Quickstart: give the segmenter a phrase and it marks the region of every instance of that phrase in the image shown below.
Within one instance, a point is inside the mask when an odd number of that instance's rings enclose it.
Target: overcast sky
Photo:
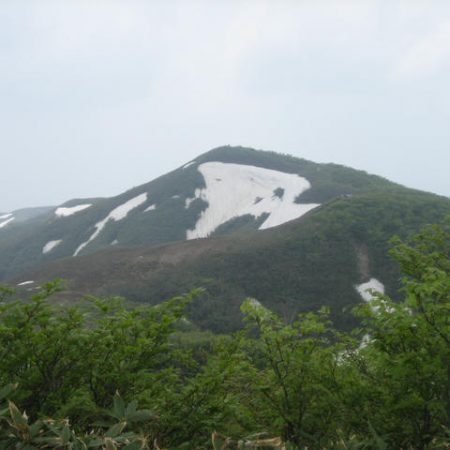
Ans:
[[[224,144],[241,145],[287,153],[318,162],[335,162],[371,172],[412,187],[450,196],[450,1],[378,0],[248,0],[201,1],[187,0],[142,1],[124,0],[0,0],[0,212],[37,205],[56,205],[75,197],[111,196],[148,181],[179,166],[207,150]]]

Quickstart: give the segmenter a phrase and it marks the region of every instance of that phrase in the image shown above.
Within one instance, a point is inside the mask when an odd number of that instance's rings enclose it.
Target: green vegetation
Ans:
[[[450,449],[450,227],[448,223],[441,228],[431,225],[406,242],[395,238],[391,253],[399,265],[402,275],[402,301],[396,302],[381,294],[354,309],[361,324],[350,333],[336,331],[330,322],[328,308],[301,314],[293,321],[286,322],[254,300],[248,299],[242,306],[246,327],[234,335],[220,336],[185,331],[185,309],[201,291],[176,298],[156,307],[124,308],[119,299],[100,300],[94,297],[76,308],[60,309],[49,304],[48,299],[60,289],[59,283],[49,283],[28,302],[14,300],[14,291],[6,286],[0,292],[0,389],[0,448],[7,449],[163,449],[173,450],[258,448],[289,449]]]
[[[128,200],[144,192],[148,192],[148,202],[133,210],[126,219],[118,222],[109,222],[100,235],[84,250],[82,254],[92,253],[110,247],[112,242],[117,239],[120,246],[152,245],[186,239],[186,229],[193,228],[200,213],[205,207],[204,201],[196,200],[189,209],[185,209],[184,204],[185,197],[193,197],[196,188],[204,186],[204,179],[194,167],[191,171],[179,169],[144,185],[129,190],[115,197],[102,199],[80,199],[67,202],[67,207],[82,203],[93,203],[93,206],[68,217],[56,218],[52,209],[46,214],[42,214],[31,220],[3,229],[0,235],[0,281],[42,263],[73,255],[77,247],[83,242],[87,241],[95,230],[94,225],[105,218],[113,209],[123,204]],[[42,253],[43,246],[48,242],[59,238],[63,242],[53,251],[47,254]],[[151,204],[157,204],[157,211],[142,212]],[[173,196],[182,194],[181,198],[173,198]]]
[[[235,224],[241,231],[218,237],[136,249],[112,249],[83,257],[60,260],[18,280],[44,281],[56,278],[69,279],[69,290],[64,293],[63,300],[77,301],[80,291],[103,297],[120,295],[135,303],[152,305],[200,286],[205,288],[205,293],[196,299],[188,309],[191,321],[201,329],[223,334],[243,328],[240,306],[244,298],[253,297],[284,319],[289,319],[300,313],[315,310],[318,304],[329,307],[332,321],[338,329],[350,331],[358,322],[349,312],[361,299],[354,286],[375,277],[385,285],[387,294],[396,300],[401,299],[398,266],[387,256],[390,236],[401,233],[401,237],[417,232],[428,223],[441,223],[446,215],[450,215],[450,200],[424,193],[404,190],[392,192],[374,192],[335,199],[304,217],[272,229],[257,232],[243,231],[251,223],[246,216],[219,227],[228,233]]]

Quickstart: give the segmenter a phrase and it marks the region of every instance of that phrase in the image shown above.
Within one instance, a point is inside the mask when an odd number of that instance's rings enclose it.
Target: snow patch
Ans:
[[[368,282],[355,286],[358,292],[364,301],[368,302],[374,298],[373,294],[370,291],[372,290],[379,293],[384,294],[385,288],[383,284],[378,280],[372,277]]]
[[[14,217],[11,217],[7,218],[4,222],[0,223],[0,229],[4,227],[15,219]]]
[[[249,303],[252,307],[257,308],[263,308],[262,304],[255,298],[249,298]]]
[[[185,201],[185,209],[188,209],[193,201],[200,197],[200,193],[201,191],[200,189],[196,189],[194,196],[195,197],[190,198],[186,198]]]
[[[24,286],[32,284],[34,284],[34,281],[30,280],[29,281],[25,281],[17,284],[17,286]]]
[[[55,211],[55,215],[59,217],[66,217],[74,214],[88,208],[89,207],[93,205],[91,204],[81,204],[71,207],[58,207]]]
[[[196,162],[197,161],[192,161],[188,163],[181,168],[184,169],[185,169],[195,164]]]
[[[170,198],[175,199],[181,198],[180,197],[180,195],[174,195]]]
[[[234,218],[250,214],[256,218],[264,214],[270,214],[260,227],[260,229],[270,228],[300,217],[320,204],[298,204],[294,201],[300,194],[310,188],[309,181],[297,175],[253,166],[218,162],[208,162],[200,165],[198,169],[204,178],[206,187],[202,189],[196,189],[194,197],[185,199],[185,208],[189,208],[194,199],[199,198],[208,203],[207,209],[203,211],[193,230],[187,230],[187,239],[203,238],[208,236],[220,225]],[[284,189],[284,194],[281,198],[273,194],[276,189]],[[259,200],[255,204],[255,199]]]
[[[369,334],[365,334],[362,338],[358,349],[360,350],[366,348],[373,340]]]
[[[96,223],[94,226],[96,229],[87,241],[81,244],[76,250],[72,256],[77,256],[81,250],[85,247],[98,236],[105,226],[109,220],[118,221],[122,220],[127,216],[129,212],[137,207],[143,203],[147,201],[147,193],[143,193],[129,200],[128,201],[112,210],[104,219]]]
[[[56,247],[62,242],[61,238],[60,240],[53,240],[46,243],[43,248],[42,251],[43,254],[49,253],[51,251]]]
[[[115,239],[109,244],[112,245],[117,245],[118,244],[118,240],[116,239]]]
[[[156,205],[154,204],[151,205],[144,210],[144,212],[151,211],[156,209]]]
[[[11,217],[12,215],[12,213],[8,213],[6,214],[0,215],[0,220],[6,219]]]
[[[265,316],[266,317],[270,317],[271,313],[272,314],[270,310],[264,306],[255,298],[247,298],[247,300],[250,306],[256,311],[256,310],[262,312]]]

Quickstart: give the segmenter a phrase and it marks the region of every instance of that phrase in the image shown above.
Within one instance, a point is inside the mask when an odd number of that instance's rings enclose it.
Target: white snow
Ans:
[[[29,285],[34,283],[34,281],[28,280],[30,281],[25,281],[17,284],[17,286],[22,286]]]
[[[0,224],[0,229],[6,226],[6,225],[11,222],[16,218],[12,217],[9,217],[9,218],[1,223]]]
[[[384,294],[385,290],[384,285],[378,280],[374,278],[371,278],[368,282],[355,286],[359,294],[360,294],[364,301],[368,302],[374,297],[370,290]]]
[[[12,213],[8,213],[6,214],[0,215],[0,220],[10,218],[12,215]]]
[[[310,183],[304,178],[297,175],[253,166],[218,162],[208,162],[201,164],[198,168],[204,178],[206,187],[202,189],[197,189],[193,198],[186,199],[185,208],[189,207],[193,200],[200,198],[208,203],[207,209],[203,211],[193,230],[187,230],[187,239],[191,239],[207,237],[220,225],[234,218],[249,214],[256,218],[265,213],[270,214],[260,227],[262,229],[273,227],[297,218],[319,205],[320,204],[295,204],[295,198],[303,192],[310,188]],[[284,190],[282,198],[273,193],[278,187]]]
[[[144,212],[151,211],[156,209],[156,205],[154,204],[151,205],[144,210]]]
[[[192,161],[188,163],[181,168],[185,169],[191,166],[196,163],[196,161]]]
[[[91,204],[81,204],[71,207],[58,207],[55,211],[55,215],[59,217],[66,217],[72,215],[85,209],[93,205]]]
[[[369,345],[373,340],[370,335],[371,334],[366,334],[362,337],[358,350],[359,350],[363,349]]]
[[[255,308],[263,308],[262,304],[255,298],[250,298],[248,299],[251,306]]]
[[[247,300],[252,308],[255,310],[262,312],[267,317],[269,317],[271,315],[271,311],[260,303],[256,298],[248,298]]]
[[[185,201],[185,209],[188,209],[193,201],[198,197],[193,196],[195,197],[190,198],[186,198]],[[200,193],[200,190],[197,189],[195,192],[195,195],[200,195],[197,193]]]
[[[180,197],[180,195],[174,195],[170,198],[175,199],[181,198]]]
[[[127,216],[129,212],[137,207],[143,203],[147,201],[147,193],[143,193],[129,200],[128,201],[112,210],[104,219],[96,223],[94,226],[96,229],[87,241],[81,244],[76,250],[73,256],[77,256],[79,252],[98,236],[105,226],[109,220],[118,221],[122,220]]]
[[[46,243],[43,248],[42,251],[43,254],[49,253],[51,251],[56,247],[62,242],[61,238],[60,240],[53,240]]]

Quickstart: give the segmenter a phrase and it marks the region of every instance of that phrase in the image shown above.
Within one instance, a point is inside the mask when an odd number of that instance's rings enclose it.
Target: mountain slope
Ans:
[[[35,207],[33,208],[25,208],[14,211],[10,213],[0,213],[0,228],[3,228],[10,224],[14,222],[14,224],[27,222],[28,221],[50,212],[53,208],[51,207]]]
[[[10,221],[8,214],[2,215],[0,233],[0,281],[43,263],[65,257],[78,257],[111,247],[137,247],[230,233],[239,230],[265,229],[299,217],[318,206],[342,195],[354,195],[377,191],[405,189],[379,177],[333,164],[318,164],[290,156],[239,147],[222,147],[206,153],[176,170],[148,183],[111,198],[74,200],[46,211],[22,223]]]
[[[198,326],[219,331],[230,331],[239,327],[239,306],[245,297],[251,296],[289,321],[297,312],[311,310],[327,304],[331,309],[333,318],[338,326],[348,329],[353,323],[347,309],[363,300],[356,287],[376,279],[390,295],[397,297],[399,273],[394,263],[387,257],[388,241],[393,234],[405,235],[418,231],[423,225],[442,221],[450,212],[450,200],[434,195],[395,187],[333,199],[303,216],[280,226],[257,232],[241,230],[229,235],[133,249],[111,249],[93,254],[56,261],[14,280],[15,284],[32,279],[36,284],[58,276],[69,280],[69,290],[61,296],[61,300],[72,301],[89,292],[101,296],[122,295],[133,301],[155,304],[166,298],[177,295],[199,286],[205,287],[207,293],[191,307],[190,317]]]

